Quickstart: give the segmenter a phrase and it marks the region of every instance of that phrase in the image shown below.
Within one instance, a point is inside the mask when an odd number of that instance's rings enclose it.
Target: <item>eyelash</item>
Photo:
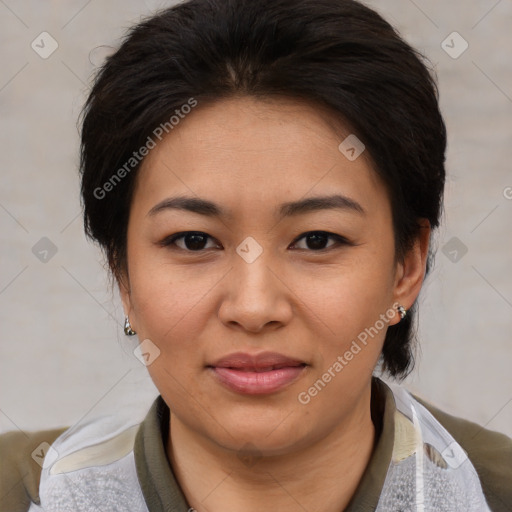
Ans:
[[[328,247],[319,250],[303,249],[293,249],[296,250],[303,250],[314,253],[324,253],[344,245],[355,245],[344,237],[343,237],[334,233],[323,231],[310,231],[302,234],[291,244],[294,245],[309,235],[317,234],[324,235],[336,241],[336,243]],[[203,235],[210,239],[214,238],[206,233],[198,231],[186,231],[184,232],[176,233],[167,237],[160,242],[159,243],[160,246],[169,248],[174,245],[176,241],[183,238],[188,235]],[[202,249],[195,251],[182,248],[175,246],[171,248],[191,253],[202,253],[208,249]]]

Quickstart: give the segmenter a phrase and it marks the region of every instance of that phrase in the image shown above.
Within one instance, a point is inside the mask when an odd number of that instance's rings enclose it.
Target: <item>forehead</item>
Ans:
[[[338,146],[349,137],[354,137],[347,125],[325,108],[305,102],[287,98],[267,100],[241,97],[198,106],[188,115],[147,155],[138,174],[135,196],[152,204],[173,193],[219,198],[220,202],[240,206],[268,206],[269,202],[289,200],[309,195],[329,195],[335,193],[358,197],[358,201],[370,205],[384,196],[387,200],[385,188],[375,171],[369,154],[365,151],[355,159],[350,160]]]

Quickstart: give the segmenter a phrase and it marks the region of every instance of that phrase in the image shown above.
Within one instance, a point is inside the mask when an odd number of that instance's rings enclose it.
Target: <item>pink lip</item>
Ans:
[[[304,370],[307,364],[299,360],[290,358],[281,354],[273,352],[265,352],[255,355],[237,352],[218,360],[213,364],[209,366],[213,371],[219,382],[234,391],[247,394],[265,394],[277,391],[298,378]]]

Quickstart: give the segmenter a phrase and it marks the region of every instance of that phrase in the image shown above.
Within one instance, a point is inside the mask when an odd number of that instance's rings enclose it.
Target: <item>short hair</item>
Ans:
[[[419,219],[428,219],[432,228],[438,227],[442,208],[445,172],[446,129],[439,107],[435,73],[424,56],[404,41],[396,30],[375,11],[355,0],[189,0],[156,13],[131,28],[117,51],[107,59],[96,75],[92,89],[81,114],[81,188],[85,233],[102,247],[113,275],[118,278],[126,268],[127,227],[135,180],[141,158],[133,153],[148,143],[160,126],[169,132],[173,124],[171,117],[188,105],[209,103],[237,96],[248,96],[261,99],[284,97],[306,100],[328,109],[347,125],[364,144],[387,190],[391,205],[397,262],[402,258],[420,232]],[[415,322],[416,300],[405,318],[398,324],[388,327],[381,356],[382,369],[392,376],[404,379],[414,367]],[[430,270],[433,254],[430,246],[426,271]]]

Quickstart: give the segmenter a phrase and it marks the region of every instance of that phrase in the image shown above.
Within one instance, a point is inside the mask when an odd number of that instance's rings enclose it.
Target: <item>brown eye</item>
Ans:
[[[346,239],[337,234],[320,231],[313,231],[301,235],[294,244],[296,246],[298,241],[304,239],[306,247],[299,247],[299,249],[303,249],[310,250],[316,252],[327,250],[332,247],[350,243]],[[329,239],[335,240],[330,246],[325,246]]]
[[[209,247],[205,247],[208,240],[213,238],[202,232],[191,232],[183,232],[172,235],[163,240],[160,245],[166,247],[175,246],[183,250],[191,252],[199,252]],[[181,243],[175,243],[180,239]]]

